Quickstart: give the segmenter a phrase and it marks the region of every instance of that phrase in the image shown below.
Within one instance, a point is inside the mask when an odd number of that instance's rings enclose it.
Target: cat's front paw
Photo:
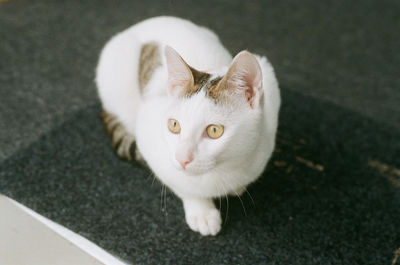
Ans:
[[[217,209],[213,208],[215,209],[210,209],[206,211],[197,212],[189,213],[186,214],[186,221],[190,228],[204,236],[211,235],[215,235],[220,231],[221,227],[221,217],[220,213]]]

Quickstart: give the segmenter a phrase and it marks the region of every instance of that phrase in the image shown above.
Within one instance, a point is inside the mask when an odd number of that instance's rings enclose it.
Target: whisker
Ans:
[[[216,186],[218,194],[222,193],[221,192],[221,189],[219,183],[216,183]],[[219,205],[218,210],[221,211],[221,200],[219,195],[218,197],[219,201]]]
[[[229,198],[227,194],[228,193],[225,193],[226,203],[227,208],[226,209],[226,214],[224,222],[225,225],[228,219],[229,205]]]
[[[245,186],[245,192],[247,193],[251,200],[253,205],[253,207],[255,207],[255,203],[250,193]]]
[[[160,203],[160,207],[162,213],[163,211],[163,194],[164,184],[162,184],[161,188]]]
[[[244,203],[243,202],[243,201],[238,193],[233,189],[232,189],[231,185],[229,185],[229,183],[224,182],[222,178],[221,181],[222,181],[229,186],[229,188],[235,193],[236,197],[238,197],[242,206],[243,210],[245,216],[247,216],[247,214]]]
[[[224,181],[221,179],[218,180],[222,181],[220,183],[223,188],[223,193],[225,194],[226,204],[226,212],[224,222],[225,225],[228,219],[229,204],[229,200],[226,190],[227,192],[226,186],[225,188]]]
[[[167,217],[167,188],[164,184],[164,208],[165,214]]]
[[[154,173],[152,171],[150,175],[151,176],[153,176],[153,178],[151,186],[152,187],[155,181],[156,177]]]
[[[241,203],[245,216],[247,216],[247,215],[244,204],[239,194],[235,191],[234,192],[239,199]]]
[[[221,196],[217,197],[219,198],[219,211],[221,211],[221,207],[222,205],[221,200]]]
[[[218,197],[219,201],[219,210],[221,213],[222,205],[222,200],[221,196]],[[218,190],[220,190],[222,191],[217,193],[223,194],[225,193],[223,188],[220,187],[220,183],[216,183],[218,184]]]

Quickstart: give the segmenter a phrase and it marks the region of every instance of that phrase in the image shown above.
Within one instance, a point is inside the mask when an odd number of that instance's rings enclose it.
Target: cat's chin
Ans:
[[[189,166],[184,169],[183,168],[179,166],[177,169],[185,174],[192,176],[196,176],[201,175],[212,169],[213,167],[208,168],[198,167],[194,166],[190,167]]]
[[[188,175],[195,176],[203,174],[211,169],[212,168],[206,168],[208,169],[193,167],[194,168],[187,167],[186,169],[182,169],[181,167],[180,171],[181,170]]]

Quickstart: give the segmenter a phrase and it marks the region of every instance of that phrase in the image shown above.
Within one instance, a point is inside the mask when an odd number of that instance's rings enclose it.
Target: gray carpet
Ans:
[[[400,162],[400,104],[399,53],[400,1],[336,1],[330,4],[313,1],[265,1],[261,2],[237,1],[205,1],[194,3],[179,1],[105,1],[7,1],[0,4],[0,191],[79,233],[120,257],[137,264],[390,264],[395,250],[400,247]],[[161,185],[153,180],[148,170],[134,166],[115,157],[99,120],[100,107],[93,81],[94,70],[101,47],[113,34],[145,18],[162,14],[181,16],[214,29],[232,54],[244,49],[267,55],[275,67],[281,85],[283,102],[276,152],[260,180],[249,188],[250,195],[244,195],[241,201],[236,198],[221,201],[224,222],[221,234],[216,237],[201,237],[187,228],[179,200],[169,192],[161,203]]]

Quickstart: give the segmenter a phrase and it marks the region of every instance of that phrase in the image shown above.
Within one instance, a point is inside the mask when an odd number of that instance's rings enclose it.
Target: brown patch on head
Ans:
[[[219,76],[214,78],[210,80],[211,75],[207,73],[198,71],[189,66],[193,76],[194,80],[194,85],[186,87],[183,94],[183,97],[190,97],[195,94],[199,92],[203,87],[207,97],[213,100],[216,104],[220,104],[227,101],[228,96],[228,92],[225,88],[223,82],[220,81],[223,80],[223,76]]]
[[[221,102],[226,96],[226,91],[221,81],[224,78],[222,77],[217,77],[209,81],[206,87],[206,96],[214,100],[215,103]]]
[[[142,92],[144,88],[148,83],[155,69],[156,68],[161,65],[161,59],[159,45],[155,42],[150,42],[143,45],[141,51],[139,62],[139,85]]]
[[[192,74],[193,78],[193,85],[189,85],[184,88],[183,90],[182,97],[186,97],[187,98],[192,96],[200,91],[207,83],[211,76],[211,75],[205,72],[202,72],[195,69],[189,66],[188,66]]]
[[[167,45],[165,48],[165,55],[168,74],[169,91],[170,95],[174,95],[180,97],[187,98],[192,96],[200,91],[208,82],[211,76],[210,74],[205,72],[199,71],[192,67],[188,65],[182,57],[171,47]]]

